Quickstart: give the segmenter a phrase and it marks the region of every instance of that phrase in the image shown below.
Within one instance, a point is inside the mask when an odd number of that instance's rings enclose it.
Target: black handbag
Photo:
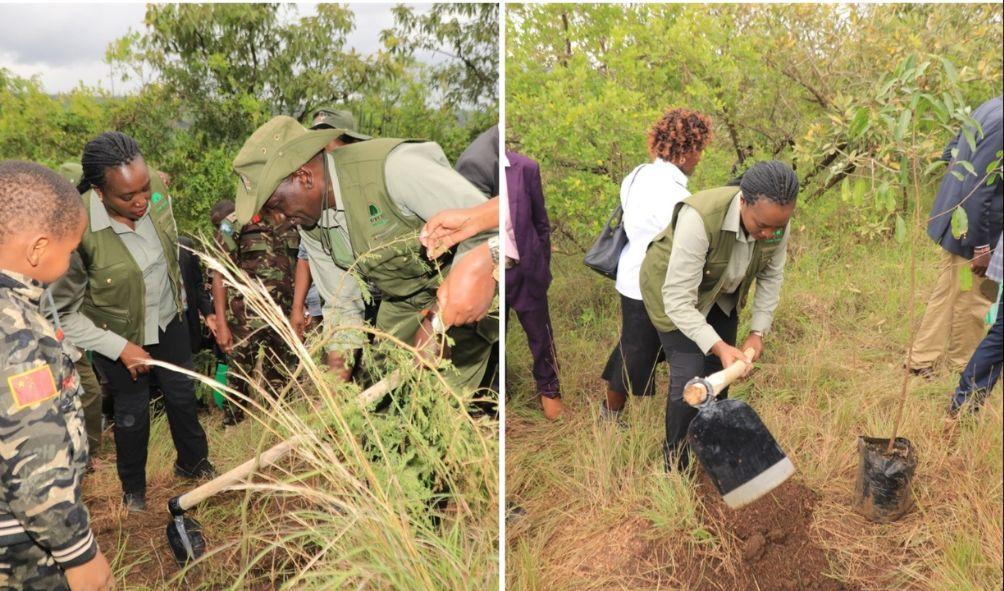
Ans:
[[[602,275],[611,279],[616,279],[619,260],[624,247],[628,243],[628,238],[623,226],[623,208],[619,203],[614,210],[600,234],[584,257],[584,264],[591,269]],[[635,169],[628,190],[628,194],[640,170],[645,165],[641,165]]]

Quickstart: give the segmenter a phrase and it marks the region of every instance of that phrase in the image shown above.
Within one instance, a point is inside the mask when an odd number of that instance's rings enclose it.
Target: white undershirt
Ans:
[[[621,186],[621,204],[624,210],[623,223],[629,241],[622,251],[618,266],[616,289],[622,295],[637,300],[642,300],[640,285],[640,270],[648,246],[652,239],[666,228],[671,221],[674,209],[677,203],[690,196],[687,186],[688,179],[678,167],[661,159],[655,159],[652,164],[643,166],[625,178]]]

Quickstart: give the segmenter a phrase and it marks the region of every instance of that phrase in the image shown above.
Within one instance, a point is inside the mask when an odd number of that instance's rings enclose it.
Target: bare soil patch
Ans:
[[[858,586],[842,582],[827,576],[830,569],[826,555],[811,530],[813,511],[819,499],[818,495],[797,481],[790,480],[756,502],[737,510],[727,508],[707,476],[702,474],[698,485],[699,495],[707,513],[707,525],[722,541],[735,543],[736,551],[726,565],[720,555],[703,556],[699,546],[693,554],[677,561],[680,569],[676,576],[693,591],[716,591],[744,589],[764,591],[859,591]]]

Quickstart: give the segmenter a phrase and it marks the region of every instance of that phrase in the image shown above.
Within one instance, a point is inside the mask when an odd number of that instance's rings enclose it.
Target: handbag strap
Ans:
[[[626,196],[629,196],[634,183],[641,170],[650,163],[644,163],[639,165],[632,171],[627,193]],[[616,217],[620,216],[622,224],[623,220],[623,204],[619,204],[614,210],[608,221],[607,226],[610,227]]]

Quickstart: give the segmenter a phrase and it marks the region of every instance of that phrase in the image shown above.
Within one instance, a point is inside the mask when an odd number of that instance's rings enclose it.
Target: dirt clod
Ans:
[[[753,534],[745,543],[743,547],[743,555],[745,560],[749,562],[754,562],[760,558],[764,553],[766,545],[766,540],[761,534]]]
[[[767,537],[770,542],[776,544],[780,544],[784,542],[786,538],[786,533],[779,529],[773,529],[768,533]]]

